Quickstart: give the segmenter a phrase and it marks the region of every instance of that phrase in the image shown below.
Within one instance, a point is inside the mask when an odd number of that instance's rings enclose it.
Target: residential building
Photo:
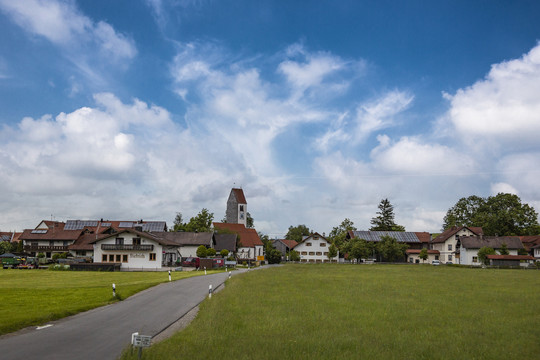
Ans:
[[[464,236],[460,237],[459,259],[461,264],[466,265],[473,265],[480,266],[482,264],[478,258],[478,250],[484,247],[493,248],[498,254],[505,243],[509,253],[509,255],[517,256],[519,250],[524,248],[518,236],[490,236],[476,235],[474,236]]]
[[[449,228],[435,238],[431,243],[431,249],[440,251],[440,255],[439,259],[441,263],[460,263],[460,257],[461,255],[459,249],[461,244],[460,239],[465,236],[474,236],[483,234],[482,228],[478,227],[459,227],[455,226],[450,228]]]
[[[326,238],[322,236],[318,233],[315,233],[308,236],[304,236],[301,242],[297,244],[294,248],[295,252],[296,250],[300,256],[300,261],[303,262],[315,263],[330,262],[337,262],[339,258],[339,251],[336,257],[330,258],[328,256],[330,244]]]
[[[229,251],[229,256],[234,256],[237,251],[236,242],[237,244],[237,235],[233,233],[214,233],[215,243],[215,249],[218,254],[224,249]]]
[[[184,259],[188,257],[196,257],[198,247],[202,245],[208,248],[214,248],[215,245],[214,232],[203,232],[199,233],[195,232],[155,232],[151,234],[161,239],[165,240],[169,243],[170,247],[167,253],[166,259],[164,259],[164,263],[174,263],[179,258]]]
[[[271,240],[273,247],[277,250],[281,252],[282,256],[282,260],[288,260],[287,257],[288,253],[296,246],[299,244],[294,240],[280,239],[273,239],[275,240]]]
[[[425,261],[420,258],[420,255],[421,249],[407,249],[406,252],[407,257],[407,261],[410,263],[426,263],[430,264],[435,260],[439,260],[440,256],[440,252],[437,250],[427,250],[427,254],[428,256],[426,260]]]
[[[516,267],[528,267],[533,265],[535,260],[534,256],[526,255],[487,255],[486,257],[489,261],[491,266]]]
[[[388,236],[394,238],[399,243],[408,245],[408,249],[413,250],[419,250],[423,248],[429,249],[429,245],[431,237],[429,233],[425,232],[411,232],[389,231],[365,231],[349,230],[346,237],[349,239],[355,238],[362,239],[368,242],[375,243],[382,241],[382,238]],[[407,254],[407,259],[401,259],[404,261],[408,261],[409,257]],[[372,258],[376,258],[374,254]],[[379,261],[384,260],[379,258]],[[413,262],[415,260],[413,255]]]

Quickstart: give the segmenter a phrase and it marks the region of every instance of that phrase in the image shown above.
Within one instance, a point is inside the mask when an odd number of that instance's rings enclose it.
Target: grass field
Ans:
[[[168,272],[86,272],[33,270],[0,270],[0,335],[32,325],[37,325],[111,303],[120,299],[124,299],[140,291],[168,280]],[[203,274],[205,272],[171,272],[172,280]],[[117,296],[116,300],[112,295],[112,283],[116,284]]]
[[[204,359],[217,357],[227,359],[508,359],[540,359],[540,271],[476,269],[440,266],[382,265],[307,265],[301,264],[250,272],[230,279],[224,290],[202,303],[198,316],[189,327],[170,338],[143,351],[143,359]],[[122,359],[136,359],[137,355],[126,351]]]

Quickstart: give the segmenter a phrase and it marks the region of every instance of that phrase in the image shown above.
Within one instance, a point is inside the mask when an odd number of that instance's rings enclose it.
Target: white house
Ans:
[[[157,269],[162,267],[164,262],[164,256],[172,252],[177,252],[177,245],[162,238],[156,237],[149,233],[131,229],[126,229],[116,233],[102,236],[91,242],[93,244],[94,256],[94,262],[111,263],[120,263],[122,268]]]
[[[420,258],[420,255],[421,249],[407,249],[406,252],[407,257],[407,261],[410,263],[426,263],[431,264],[433,260],[439,260],[440,254],[438,250],[427,250],[427,254],[428,256],[426,260],[425,261]]]
[[[438,250],[440,254],[439,259],[441,263],[461,263],[460,259],[461,255],[459,251],[460,245],[461,244],[460,239],[465,236],[474,236],[483,234],[482,228],[478,227],[458,227],[454,226],[446,230],[434,239],[431,244],[432,250]]]
[[[339,251],[336,257],[329,259],[328,256],[329,248],[331,244],[326,240],[326,238],[317,233],[315,233],[309,236],[305,236],[301,242],[293,248],[300,256],[300,261],[303,262],[319,263],[326,262],[337,262],[339,258]]]
[[[168,263],[176,261],[176,257],[173,255],[176,251],[181,258],[196,257],[196,253],[199,246],[203,245],[207,248],[214,248],[215,242],[213,232],[156,232],[151,234],[165,240],[170,244],[176,244],[167,246],[170,251],[167,256],[168,258],[164,261]]]
[[[493,248],[498,254],[503,245],[506,244],[509,254],[514,256],[518,255],[518,250],[525,249],[518,236],[504,236],[500,237],[496,236],[467,236],[460,239],[461,245],[459,249],[460,257],[460,264],[467,265],[475,265],[479,266],[482,265],[478,257],[478,250],[483,247]]]

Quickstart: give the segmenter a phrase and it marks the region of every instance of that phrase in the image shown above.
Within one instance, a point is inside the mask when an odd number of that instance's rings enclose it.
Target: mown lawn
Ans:
[[[0,335],[18,330],[31,325],[39,325],[47,322],[111,303],[120,299],[124,299],[140,291],[168,280],[168,272],[86,272],[39,270],[0,270]],[[172,280],[203,274],[205,272],[172,272]],[[117,298],[112,297],[112,283],[116,285]]]
[[[143,351],[143,359],[205,359],[210,358],[237,359],[519,359],[540,359],[540,271],[475,269],[440,266],[384,265],[369,265],[301,264],[250,272],[228,280],[225,289],[202,303],[198,316],[189,327],[170,338]],[[132,355],[127,350],[123,359],[137,358],[137,351]]]

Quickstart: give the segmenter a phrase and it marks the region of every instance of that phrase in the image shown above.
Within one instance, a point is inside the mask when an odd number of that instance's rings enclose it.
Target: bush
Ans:
[[[197,257],[201,258],[205,258],[207,255],[207,249],[204,245],[200,245],[197,249],[196,253]]]
[[[228,256],[229,252],[227,249],[223,249],[220,251],[220,255],[224,258],[226,258]]]
[[[206,256],[208,257],[212,257],[216,255],[216,250],[213,248],[208,248],[206,251]]]

